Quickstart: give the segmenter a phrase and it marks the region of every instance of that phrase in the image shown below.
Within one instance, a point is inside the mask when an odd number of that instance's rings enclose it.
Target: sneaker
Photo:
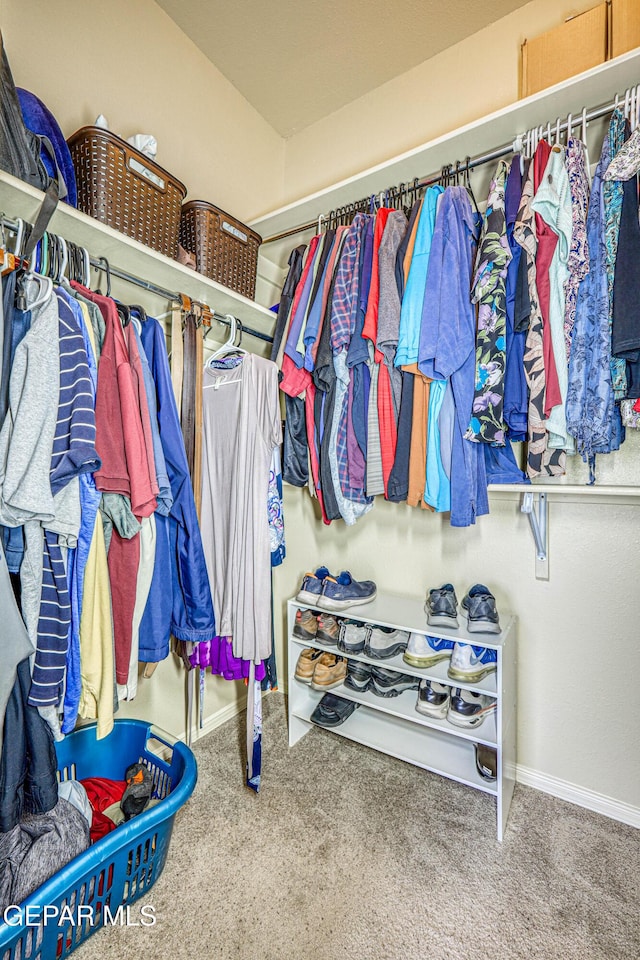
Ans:
[[[445,584],[441,588],[431,589],[428,594],[424,609],[427,614],[428,625],[454,628],[458,628],[457,607],[457,600],[453,584]]]
[[[311,683],[313,677],[316,664],[319,659],[322,655],[323,651],[310,648],[305,648],[300,654],[296,666],[294,674],[295,678],[305,683]]]
[[[345,680],[345,686],[357,692],[361,693],[365,692],[370,688],[372,680],[372,666],[368,664],[357,661],[349,660],[347,667],[347,676]]]
[[[398,696],[407,690],[416,690],[419,686],[419,680],[418,678],[407,675],[385,668],[375,666],[372,668],[371,681],[371,691],[378,696],[386,698],[394,697]]]
[[[476,767],[480,776],[486,781],[493,782],[497,779],[497,752],[496,748],[483,744],[475,744],[475,751]]]
[[[330,693],[326,693],[322,698],[310,716],[311,721],[323,727],[335,727],[343,723],[361,704],[342,698]]]
[[[296,597],[296,600],[301,603],[307,603],[313,606],[317,606],[319,597],[321,596],[324,580],[331,575],[329,571],[326,567],[320,567],[313,573],[307,573],[303,578],[301,588]]]
[[[412,666],[422,668],[431,667],[442,660],[450,658],[454,645],[454,641],[436,638],[417,633],[411,633],[408,641],[406,650],[402,657],[404,661]]]
[[[344,682],[347,674],[347,660],[332,653],[322,652],[320,658],[316,660],[311,685],[312,689],[325,690],[331,689],[340,685]]]
[[[497,702],[495,698],[469,690],[458,688],[454,688],[451,693],[450,703],[447,714],[447,720],[454,725],[462,727],[478,727],[483,723],[486,716],[495,711]]]
[[[317,600],[317,605],[323,609],[330,610],[339,610],[356,605],[366,604],[375,598],[377,591],[376,584],[372,581],[357,581],[353,579],[348,571],[344,571],[335,578],[328,576],[324,577],[321,595]]]
[[[475,683],[490,673],[497,670],[497,650],[460,643],[455,643],[451,657],[451,662],[447,671],[450,679]]]
[[[337,642],[340,631],[340,621],[336,618],[326,613],[317,615],[317,625],[316,640],[331,646],[335,646]]]
[[[445,719],[449,707],[451,688],[447,685],[432,680],[424,679],[420,681],[418,693],[418,697],[415,709],[420,713],[435,718]]]
[[[340,651],[347,654],[359,654],[363,652],[368,629],[366,626],[357,621],[346,619],[341,623],[337,646]]]
[[[485,585],[477,584],[468,591],[460,606],[467,612],[469,632],[495,634],[500,633],[500,627],[495,598]]]
[[[311,610],[306,609],[304,610],[299,609],[296,611],[293,635],[308,642],[316,639],[318,626],[316,617]]]
[[[409,637],[409,632],[386,627],[372,626],[369,630],[365,640],[364,649],[365,654],[373,659],[388,659],[406,650]]]

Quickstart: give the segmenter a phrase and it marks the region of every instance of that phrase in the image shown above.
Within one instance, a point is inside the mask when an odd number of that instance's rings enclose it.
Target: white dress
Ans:
[[[201,528],[204,551],[212,592],[218,635],[232,637],[234,656],[256,662],[265,659],[271,651],[271,567],[268,507],[269,474],[273,450],[281,441],[277,367],[272,361],[247,353],[237,367],[223,370],[205,369],[203,388],[203,455]]]

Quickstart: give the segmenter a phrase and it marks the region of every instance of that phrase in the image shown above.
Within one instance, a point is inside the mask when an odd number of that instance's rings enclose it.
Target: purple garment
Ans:
[[[310,265],[307,271],[301,296],[296,306],[295,312],[292,318],[285,346],[285,352],[293,361],[299,369],[303,367],[304,357],[296,348],[302,326],[305,319],[311,293],[314,282],[314,263],[320,252],[320,243],[321,235],[316,235],[310,242],[309,251]]]
[[[364,489],[365,485],[366,465],[365,458],[361,449],[358,443],[354,427],[353,407],[354,395],[354,372],[352,369],[349,386],[348,397],[347,430],[347,454],[350,480],[353,486]]]
[[[528,394],[524,368],[524,355],[527,331],[527,326],[515,330],[515,309],[518,274],[522,249],[514,237],[514,229],[522,193],[522,177],[520,167],[520,159],[518,155],[513,159],[507,182],[505,192],[505,209],[507,236],[512,258],[509,264],[506,281],[506,365],[504,387],[504,405],[503,416],[508,429],[508,438],[515,442],[525,441],[527,434]]]
[[[211,668],[213,674],[222,676],[227,680],[240,680],[249,678],[251,661],[236,658],[233,654],[231,637],[218,637],[210,641],[203,641],[195,644],[194,649],[189,659],[192,667],[199,667],[203,669]],[[255,668],[255,679],[260,682],[266,674],[264,663],[262,660]]]

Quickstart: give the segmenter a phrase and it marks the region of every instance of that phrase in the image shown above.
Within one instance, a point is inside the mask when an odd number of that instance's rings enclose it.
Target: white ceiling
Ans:
[[[156,0],[159,4],[210,60],[281,135],[288,137],[525,4],[526,0],[331,0]],[[478,56],[487,55],[487,51],[478,51]]]

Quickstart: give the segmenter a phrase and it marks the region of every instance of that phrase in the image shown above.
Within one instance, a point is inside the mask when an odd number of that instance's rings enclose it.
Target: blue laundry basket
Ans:
[[[108,923],[125,922],[126,908],[148,891],[162,871],[167,857],[175,815],[194,790],[197,777],[196,759],[188,746],[143,720],[115,720],[114,729],[108,737],[97,741],[94,723],[76,730],[56,745],[59,780],[80,779],[96,776],[122,781],[126,767],[137,760],[148,766],[153,778],[153,797],[162,798],[154,807],[118,827],[62,868],[20,905],[21,914],[13,910],[6,925],[0,916],[0,960],[58,960],[67,956],[93,932]],[[40,921],[45,906],[49,907],[48,923]],[[11,925],[21,917],[34,925]]]

